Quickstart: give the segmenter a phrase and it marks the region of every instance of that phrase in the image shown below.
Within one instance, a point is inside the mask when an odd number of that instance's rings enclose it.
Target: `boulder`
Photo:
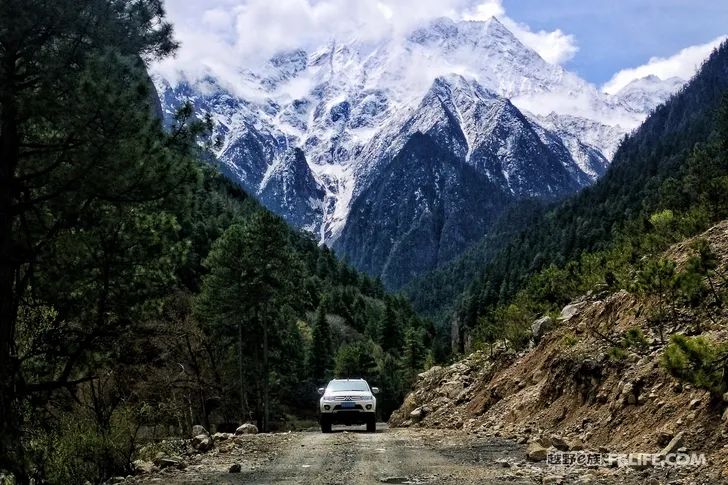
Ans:
[[[570,446],[566,439],[565,439],[560,436],[556,435],[552,435],[550,438],[552,445],[557,449],[561,451],[569,451]]]
[[[135,474],[140,475],[153,473],[155,470],[155,465],[153,462],[142,460],[136,460],[132,462],[132,467]]]
[[[240,473],[242,469],[241,465],[238,463],[234,463],[236,464],[231,465],[228,470],[229,473]]]
[[[223,442],[223,441],[227,441],[233,438],[235,434],[231,433],[222,433],[218,432],[220,433],[216,433],[212,436],[213,440]]]
[[[572,439],[574,440],[569,440],[568,439],[567,444],[569,448],[569,451],[581,451],[585,449],[585,445],[583,441],[580,439]]]
[[[689,406],[690,409],[695,409],[699,407],[700,406],[702,401],[699,399],[694,399],[690,401]]]
[[[543,316],[532,323],[531,327],[532,335],[534,342],[538,343],[545,333],[549,332],[553,327],[553,320],[548,316]]]
[[[535,441],[529,444],[526,455],[528,460],[536,462],[545,461],[547,457],[548,453],[548,448],[544,447],[539,442]]]
[[[209,435],[205,434],[201,434],[194,437],[191,442],[192,447],[196,450],[200,452],[205,452],[211,449],[213,445],[213,442]]]
[[[251,423],[245,423],[236,429],[235,433],[236,435],[249,434],[257,434],[258,432],[258,427]]]
[[[451,399],[456,398],[464,389],[464,383],[460,380],[453,380],[446,382],[439,387],[440,394],[446,396]]]
[[[414,421],[420,421],[426,414],[425,410],[423,407],[419,407],[410,412],[409,414],[409,418]]]
[[[173,467],[183,469],[185,466],[180,457],[173,456],[167,456],[162,454],[158,454],[154,461],[155,465],[162,469]]]
[[[580,302],[578,303],[573,303],[565,306],[562,310],[558,318],[559,320],[564,321],[568,321],[578,314],[585,305],[585,302]]]
[[[201,425],[194,425],[192,428],[192,434],[190,434],[194,437],[201,435],[209,435],[209,432]]]

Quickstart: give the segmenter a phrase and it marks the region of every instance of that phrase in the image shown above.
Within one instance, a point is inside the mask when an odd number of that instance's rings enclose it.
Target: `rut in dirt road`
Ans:
[[[673,482],[675,470],[635,470],[627,468],[601,468],[565,467],[525,461],[526,447],[503,437],[471,435],[457,430],[412,429],[387,429],[384,424],[374,433],[366,433],[363,428],[335,428],[333,433],[303,432],[241,436],[206,453],[191,455],[183,467],[169,467],[152,474],[128,478],[124,483],[142,484],[161,483],[166,485],[209,484],[231,485],[246,484],[297,484],[316,485],[389,483],[394,484],[508,484],[512,485],[563,484],[635,485],[645,483],[659,484]],[[239,467],[239,472],[229,473],[231,466]],[[688,480],[674,483],[705,483]]]
[[[333,433],[307,432],[284,434],[250,436],[242,447],[223,452],[198,455],[198,459],[181,470],[168,468],[157,476],[140,479],[136,483],[161,482],[174,485],[207,483],[226,484],[360,484],[383,483],[403,484],[412,483],[452,484],[459,483],[487,483],[530,484],[541,483],[541,470],[529,465],[529,470],[504,468],[503,461],[523,461],[524,448],[507,440],[491,440],[479,448],[463,443],[459,436],[452,440],[447,431],[391,430],[381,423],[376,433],[366,433],[362,427],[351,428],[335,427]],[[229,466],[236,463],[242,464],[240,473],[228,473]]]

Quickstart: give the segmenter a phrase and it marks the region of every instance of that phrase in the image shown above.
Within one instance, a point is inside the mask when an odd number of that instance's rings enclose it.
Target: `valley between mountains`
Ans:
[[[688,57],[691,66],[636,78],[607,92],[554,62],[532,39],[572,41],[563,31],[533,31],[505,16],[502,2],[439,1],[399,22],[394,16],[405,0],[368,2],[333,0],[219,0],[211,11],[207,0],[3,0],[0,4],[0,485],[287,483],[702,485],[728,483],[728,40],[723,36],[646,64],[648,72]],[[363,13],[385,25],[370,37],[357,20]],[[241,60],[231,57],[247,50],[236,35],[262,49]],[[624,21],[644,29],[654,20],[641,15]],[[279,6],[302,8],[311,15],[287,15]],[[367,430],[340,426],[341,422],[367,423]],[[606,15],[587,6],[579,15]]]

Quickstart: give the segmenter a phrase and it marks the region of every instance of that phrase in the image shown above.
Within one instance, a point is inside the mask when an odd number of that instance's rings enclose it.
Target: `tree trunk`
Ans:
[[[269,383],[268,344],[268,329],[264,321],[263,330],[263,404],[264,408],[263,417],[263,432],[268,432],[269,422]]]
[[[18,166],[20,139],[18,123],[18,110],[15,98],[15,83],[16,55],[6,46],[2,69],[4,76],[1,80],[3,96],[0,100],[0,271],[0,467],[15,472],[23,483],[27,481],[21,469],[22,457],[22,448],[20,442],[20,417],[17,410],[18,386],[18,364],[15,348],[15,338],[19,290],[16,286],[17,270],[20,264],[20,257],[15,249],[13,236],[14,218],[13,212],[17,190],[15,186],[15,174]]]
[[[244,375],[243,352],[243,327],[242,323],[238,323],[238,346],[239,386],[240,397],[241,415],[244,421],[248,419],[245,391],[245,379]]]

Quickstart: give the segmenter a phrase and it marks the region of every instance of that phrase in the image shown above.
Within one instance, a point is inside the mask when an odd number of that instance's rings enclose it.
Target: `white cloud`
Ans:
[[[536,51],[542,58],[551,63],[562,64],[572,58],[579,51],[574,37],[563,32],[559,29],[550,32],[542,30],[534,33],[529,26],[518,22],[506,16],[506,12],[501,0],[487,0],[466,11],[461,17],[465,20],[487,20],[493,17],[498,17],[505,26],[522,42]]]
[[[676,77],[687,80],[695,74],[702,63],[718,45],[722,43],[728,37],[721,36],[708,43],[687,47],[672,56],[663,58],[655,57],[651,58],[646,64],[633,68],[624,69],[615,74],[602,88],[605,93],[614,94],[634,80],[651,75],[655,75],[663,80],[672,77]]]
[[[505,15],[505,10],[502,4],[502,0],[494,0],[490,1],[486,1],[475,6],[464,13],[463,18],[465,20],[484,21],[489,19],[492,17],[500,17]]]
[[[226,77],[231,84],[240,70],[257,64],[279,51],[298,47],[309,48],[322,46],[334,38],[347,39],[354,37],[361,41],[376,41],[387,37],[405,34],[428,20],[445,16],[455,19],[484,20],[496,16],[523,42],[534,49],[549,62],[562,63],[571,58],[577,50],[573,37],[558,30],[533,32],[525,25],[516,22],[507,17],[501,0],[239,0],[166,0],[169,15],[175,26],[177,37],[183,44],[175,59],[166,60],[157,68],[165,77],[175,79],[181,69],[189,77],[195,78],[211,71],[219,77]]]
[[[542,30],[537,32],[533,32],[525,25],[506,18],[503,23],[510,30],[526,45],[538,52],[541,57],[549,63],[562,64],[571,59],[579,50],[573,35],[566,34],[559,29],[550,32]]]

